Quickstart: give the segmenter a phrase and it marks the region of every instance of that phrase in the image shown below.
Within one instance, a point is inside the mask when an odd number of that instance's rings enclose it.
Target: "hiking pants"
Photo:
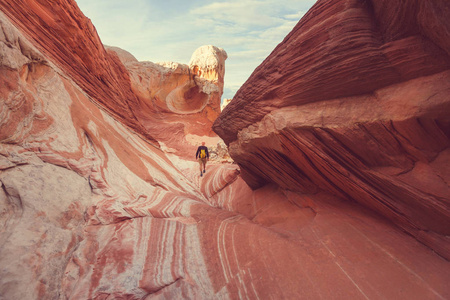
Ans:
[[[198,158],[199,166],[200,166],[200,170],[201,172],[204,168],[205,170],[207,159],[208,158]],[[203,168],[202,170],[202,166],[203,164]]]

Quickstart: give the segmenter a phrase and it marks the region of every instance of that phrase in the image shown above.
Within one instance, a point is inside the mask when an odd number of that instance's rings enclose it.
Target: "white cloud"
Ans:
[[[235,0],[223,1],[193,0],[186,2],[179,0],[172,0],[166,3],[158,0],[135,0],[131,1],[113,0],[78,0],[79,7],[92,21],[98,32],[103,43],[108,45],[120,47],[130,52],[139,60],[160,61],[176,61],[182,63],[188,63],[193,52],[200,46],[210,44],[223,48],[228,52],[228,58],[226,64],[224,97],[231,98],[236,91],[241,86],[254,70],[284,38],[308,9],[314,4],[315,0]]]
[[[271,26],[275,20],[269,15],[263,13],[263,7],[259,1],[237,1],[235,2],[217,2],[193,9],[189,13],[195,17],[202,18],[200,19],[214,20],[215,24],[220,25],[226,25],[231,26],[236,25],[240,25],[243,31],[249,27],[264,27]]]
[[[307,12],[303,11],[299,11],[299,12],[292,14],[285,15],[284,18],[293,20],[297,20],[297,21],[301,19],[305,14]]]

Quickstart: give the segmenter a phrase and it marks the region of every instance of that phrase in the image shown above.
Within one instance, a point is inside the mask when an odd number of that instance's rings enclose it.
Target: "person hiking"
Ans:
[[[200,176],[203,176],[203,173],[205,173],[206,163],[208,159],[209,161],[209,154],[208,149],[205,145],[205,142],[202,142],[202,145],[198,147],[196,154],[196,160],[197,158],[199,163],[200,169]],[[203,167],[203,172],[202,169],[202,165]]]

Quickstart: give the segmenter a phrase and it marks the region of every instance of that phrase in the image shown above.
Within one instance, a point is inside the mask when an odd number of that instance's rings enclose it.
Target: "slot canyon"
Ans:
[[[450,3],[445,0],[318,0],[243,84],[228,105],[221,110],[227,50],[211,45],[200,46],[193,54],[189,63],[139,61],[126,50],[103,44],[92,22],[84,15],[74,0],[0,0],[0,299],[418,299],[450,299]],[[210,160],[202,177],[194,154],[202,140],[209,146]]]

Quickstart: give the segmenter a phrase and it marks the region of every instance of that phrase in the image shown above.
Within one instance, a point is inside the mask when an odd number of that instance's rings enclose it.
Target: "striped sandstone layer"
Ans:
[[[66,75],[85,91],[91,100],[115,118],[157,146],[159,142],[183,155],[183,149],[194,148],[183,138],[187,134],[217,136],[211,129],[211,125],[220,112],[220,99],[223,92],[224,65],[227,55],[224,50],[213,46],[202,46],[194,52],[189,65],[174,63],[156,64],[149,62],[139,62],[131,55],[120,49],[104,46],[90,20],[84,16],[74,1],[70,0],[55,1],[15,0],[0,1],[0,8],[28,39]],[[37,59],[25,53],[33,63]]]
[[[273,182],[284,189],[305,193],[327,191],[346,199],[360,203],[386,217],[444,257],[450,259],[450,123],[450,4],[446,1],[393,1],[319,0],[288,35],[253,73],[216,121],[213,128],[229,146],[230,155],[241,166],[242,176],[251,187],[257,188]]]
[[[0,299],[250,299],[314,299],[323,298],[346,299],[398,298],[449,299],[450,265],[447,261],[369,210],[324,191],[309,195],[289,192],[271,184],[254,191],[242,179],[235,165],[209,164],[203,178],[198,176],[198,163],[183,158],[187,154],[174,155],[175,151],[164,151],[115,113],[113,102],[105,106],[83,86],[82,74],[69,74],[58,59],[42,50],[55,47],[38,42],[50,31],[48,27],[36,27],[25,30],[0,12]],[[45,16],[51,19],[61,14],[57,26],[70,29],[65,10],[80,16],[80,27],[85,21],[73,1],[52,1],[52,7],[46,7],[45,1],[27,1],[32,16],[46,10],[58,14]],[[206,79],[215,74],[207,66],[199,75]],[[72,51],[88,52],[90,48],[83,46]],[[138,88],[131,79],[131,90],[137,93]],[[139,73],[127,71],[130,78]],[[159,91],[167,90],[164,81]],[[11,15],[8,6],[3,10]],[[19,7],[25,3],[14,1]],[[1,1],[3,8],[8,1]],[[184,98],[177,98],[181,105]]]

